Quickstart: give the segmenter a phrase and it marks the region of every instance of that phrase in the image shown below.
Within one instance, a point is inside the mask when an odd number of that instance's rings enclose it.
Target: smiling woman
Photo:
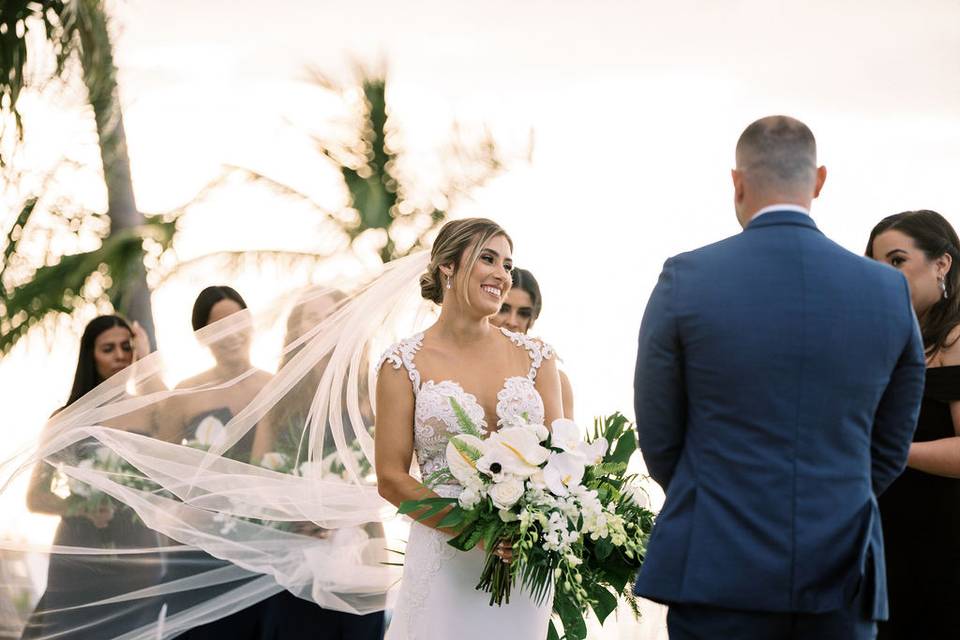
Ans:
[[[525,336],[493,327],[490,320],[500,309],[511,282],[513,244],[506,232],[491,220],[476,218],[450,222],[438,233],[426,273],[421,278],[423,297],[440,304],[440,316],[432,327],[393,346],[382,357],[376,395],[378,407],[390,408],[376,414],[376,469],[379,494],[395,505],[428,497],[457,497],[465,488],[450,479],[435,474],[447,466],[446,453],[451,436],[462,433],[468,421],[488,435],[496,433],[505,422],[522,416],[546,425],[563,416],[559,378],[551,347]],[[526,592],[516,594],[506,606],[490,609],[487,595],[474,588],[488,557],[481,547],[458,553],[445,543],[453,532],[441,524],[447,510],[413,523],[404,559],[404,577],[388,640],[504,637],[545,638],[553,599],[538,603]],[[507,563],[513,558],[510,543],[497,540],[493,553]],[[410,475],[410,463],[415,454],[423,481]]]

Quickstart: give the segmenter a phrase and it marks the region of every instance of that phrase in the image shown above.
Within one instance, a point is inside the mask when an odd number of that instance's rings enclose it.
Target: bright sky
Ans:
[[[269,5],[251,0],[129,0],[115,12],[120,33],[116,53],[138,204],[147,212],[166,210],[187,199],[225,164],[252,166],[306,189],[333,208],[343,196],[330,171],[317,162],[303,130],[328,131],[343,108],[303,82],[307,65],[346,79],[351,60],[388,62],[391,105],[412,169],[429,183],[437,179],[436,155],[456,119],[469,126],[488,125],[506,151],[521,156],[533,131],[536,146],[530,164],[521,161],[455,211],[457,216],[482,215],[496,219],[514,236],[516,264],[535,271],[546,301],[536,332],[558,347],[574,385],[579,420],[617,410],[632,414],[632,375],[636,335],[646,298],[666,257],[739,232],[732,210],[729,177],[736,137],[751,120],[773,113],[794,114],[812,127],[830,177],[812,212],[823,232],[853,251],[862,252],[870,228],[883,216],[907,209],[933,208],[960,225],[960,192],[955,187],[960,151],[960,4],[952,0],[851,2],[846,0],[699,2],[514,0],[323,3],[287,0]],[[240,188],[219,195],[185,219],[178,249],[184,258],[223,248],[322,246],[315,223],[288,202]],[[0,380],[9,422],[5,446],[28,440],[67,395],[77,344],[58,342],[50,352],[37,340],[0,362]],[[160,340],[184,331],[195,291],[223,276],[193,271],[156,294]],[[254,308],[271,300],[278,274],[247,273],[239,282]]]

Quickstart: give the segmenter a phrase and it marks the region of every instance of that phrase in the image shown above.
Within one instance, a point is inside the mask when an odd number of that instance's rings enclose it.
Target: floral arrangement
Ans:
[[[619,597],[628,601],[639,616],[631,585],[643,559],[654,516],[636,475],[627,474],[627,465],[638,444],[631,425],[620,413],[595,421],[592,435],[585,439],[580,428],[571,420],[555,420],[550,429],[519,417],[485,437],[454,398],[449,399],[463,432],[450,438],[446,453],[448,466],[425,478],[425,485],[458,484],[464,487],[457,498],[437,497],[403,502],[399,511],[422,520],[444,513],[438,526],[457,533],[448,543],[464,552],[482,544],[487,558],[476,589],[490,593],[490,605],[508,604],[515,581],[542,604],[552,595],[554,615],[561,621],[566,638],[579,640],[586,637],[585,611],[590,607],[601,622],[617,607]],[[512,544],[513,560],[509,565],[492,553],[500,540]],[[560,638],[553,620],[548,638]]]

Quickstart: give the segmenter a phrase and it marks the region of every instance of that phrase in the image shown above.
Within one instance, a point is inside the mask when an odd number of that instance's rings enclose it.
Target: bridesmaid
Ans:
[[[513,287],[509,290],[498,314],[490,318],[490,324],[518,333],[526,334],[533,326],[540,314],[542,307],[542,298],[538,282],[530,271],[518,268],[514,268],[511,273]],[[561,369],[560,376],[564,418],[574,420],[574,400],[572,386],[567,375]]]
[[[960,275],[952,263],[960,258],[960,240],[949,222],[936,212],[922,210],[900,213],[883,219],[871,232],[866,255],[897,268],[906,276],[925,345],[928,367],[924,395],[916,433],[908,456],[907,469],[879,499],[886,553],[890,619],[880,624],[878,638],[885,640],[958,637],[960,633],[960,454]]]
[[[205,423],[218,423],[222,427],[246,406],[271,377],[268,373],[258,370],[238,384],[230,385],[229,391],[216,390],[217,386],[251,369],[249,349],[253,334],[238,330],[222,340],[212,341],[207,345],[215,361],[214,367],[176,385],[178,389],[193,389],[203,386],[214,387],[209,391],[202,391],[172,398],[157,413],[158,438],[175,443],[196,438],[199,427]],[[259,640],[267,635],[264,619],[271,597],[212,622],[192,628],[176,637],[181,640],[201,640],[227,638],[234,640]],[[200,331],[209,325],[247,309],[247,304],[237,291],[227,286],[210,286],[201,291],[194,303],[191,320],[194,331]],[[188,578],[227,566],[228,562],[214,557],[201,550],[189,550],[170,554],[167,558],[168,567],[165,582]],[[220,586],[206,587],[201,594],[196,591],[186,594],[186,601],[180,601],[176,594],[167,596],[170,616],[200,601],[213,598],[256,578],[252,577]],[[251,429],[223,455],[236,460],[249,463],[256,429]]]
[[[161,568],[151,555],[138,563],[115,561],[115,555],[105,554],[80,556],[51,554],[48,568],[47,587],[26,624],[21,638],[39,638],[66,635],[94,624],[120,632],[133,629],[156,619],[158,606],[154,600],[137,600],[93,607],[89,603],[159,583]],[[94,509],[85,509],[68,514],[67,501],[53,493],[53,466],[41,461],[34,470],[27,495],[27,506],[32,512],[61,516],[52,545],[93,549],[157,547],[157,535],[145,526],[127,507],[109,501]],[[149,339],[137,323],[129,324],[118,315],[98,316],[89,322],[81,337],[79,355],[72,388],[66,404],[57,413],[68,407],[107,379],[124,370],[139,358],[149,353]],[[66,454],[82,458],[92,455],[96,443],[86,440],[73,446]]]
[[[381,640],[384,630],[384,613],[380,611],[364,615],[356,615],[323,608],[313,602],[298,597],[285,590],[267,600],[264,607],[264,640]],[[253,460],[259,462],[265,453],[275,450],[298,451],[311,403],[326,363],[321,361],[312,373],[295,386],[278,411],[271,413],[258,425],[253,451]],[[288,319],[284,345],[289,346],[312,330],[337,309],[346,296],[337,290],[325,290],[318,287],[307,291],[292,309]],[[301,535],[323,537],[329,533],[310,522],[295,523],[293,531]],[[292,347],[281,362],[281,369],[298,353],[302,346]],[[372,537],[384,537],[382,529],[378,524],[377,529],[369,532]],[[333,451],[330,445],[332,438],[326,437],[327,454]],[[306,459],[306,450],[303,450],[300,463]]]

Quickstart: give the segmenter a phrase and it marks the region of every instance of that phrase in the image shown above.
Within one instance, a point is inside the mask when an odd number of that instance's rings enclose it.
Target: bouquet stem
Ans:
[[[486,591],[491,594],[489,604],[500,606],[505,603],[509,604],[512,582],[512,563],[504,563],[500,557],[487,552],[487,557],[480,581],[476,587],[479,590]]]

